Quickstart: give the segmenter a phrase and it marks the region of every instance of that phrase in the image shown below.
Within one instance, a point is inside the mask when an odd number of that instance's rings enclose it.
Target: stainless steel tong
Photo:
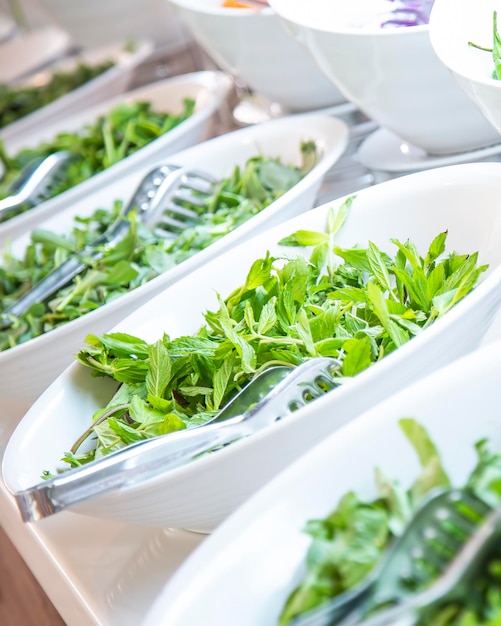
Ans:
[[[146,480],[189,462],[198,455],[250,435],[271,424],[337,386],[335,371],[341,366],[336,359],[320,357],[308,361],[293,369],[286,366],[271,367],[257,376],[222,409],[211,421],[206,424],[133,444],[119,451],[88,464],[52,478],[23,491],[13,494],[24,522],[40,520],[84,501],[112,491],[116,491],[137,485]]]
[[[444,573],[460,551],[475,534],[492,509],[489,505],[467,490],[434,491],[416,512],[401,536],[397,538],[374,570],[358,585],[334,598],[330,601],[294,620],[292,626],[353,626],[357,625],[374,626],[396,623],[396,618],[408,614],[425,601],[437,600],[444,590],[444,585],[437,583],[433,586],[435,590],[430,596],[428,591],[417,594],[412,592],[418,585],[434,581]],[[402,603],[392,608],[364,621],[364,616],[380,605]]]
[[[152,228],[158,237],[175,237],[186,227],[188,219],[191,223],[198,221],[205,206],[205,201],[210,195],[216,182],[209,174],[198,170],[191,170],[174,165],[163,165],[152,170],[144,177],[128,203],[112,225],[100,236],[70,257],[36,284],[1,313],[0,330],[10,327],[17,317],[23,314],[35,303],[45,301],[67,284],[88,267],[90,263],[103,257],[106,251],[115,246],[126,236],[130,228],[130,222],[128,218],[132,211],[137,210],[139,219]]]
[[[59,151],[44,158],[40,157],[32,161],[25,166],[20,174],[14,181],[9,189],[10,195],[0,200],[0,222],[9,219],[22,211],[25,207],[31,208],[37,205],[47,197],[54,185],[58,183],[70,160],[71,156],[68,151]]]
[[[367,619],[358,622],[352,626],[387,626],[391,624],[431,624],[430,617],[431,613],[449,604],[460,603],[472,597],[475,592],[474,585],[480,578],[493,579],[488,568],[493,559],[499,561],[501,554],[501,509],[491,512],[445,570],[442,576],[430,587],[422,592],[415,594],[396,606],[387,609]],[[494,583],[499,586],[499,578]]]

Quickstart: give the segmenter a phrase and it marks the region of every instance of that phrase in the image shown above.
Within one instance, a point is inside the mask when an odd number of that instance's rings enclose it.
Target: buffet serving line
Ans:
[[[48,23],[31,23],[22,12],[0,13],[0,291],[0,454],[0,524],[66,623],[72,626],[127,626],[384,624],[412,615],[412,624],[425,624],[434,611],[451,611],[450,626],[474,610],[478,619],[496,615],[498,582],[478,573],[479,597],[457,608],[459,582],[448,571],[466,576],[477,555],[498,556],[485,532],[498,532],[500,455],[496,392],[501,366],[501,224],[498,199],[501,188],[501,60],[495,0],[472,6],[469,0],[359,0],[333,7],[329,0],[251,0],[149,0],[142,12],[90,2],[71,13],[59,0],[39,0]],[[419,535],[408,572],[392,578],[390,558],[414,538],[411,526],[437,494],[472,510],[453,547],[422,569],[428,536]],[[397,605],[380,616],[375,607]]]

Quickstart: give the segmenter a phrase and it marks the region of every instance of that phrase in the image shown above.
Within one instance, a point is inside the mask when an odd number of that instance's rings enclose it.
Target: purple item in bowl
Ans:
[[[390,12],[390,16],[380,24],[381,28],[386,28],[416,26],[425,25],[429,23],[429,19],[434,0],[389,0],[395,3],[395,8]]]

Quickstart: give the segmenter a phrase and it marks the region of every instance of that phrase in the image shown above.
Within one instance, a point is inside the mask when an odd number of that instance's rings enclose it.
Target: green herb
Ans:
[[[4,350],[36,337],[96,309],[125,293],[140,286],[204,249],[257,214],[297,183],[306,172],[307,162],[311,165],[312,147],[308,142],[302,149],[304,163],[299,167],[284,165],[278,159],[259,156],[249,159],[243,168],[235,167],[231,175],[219,182],[197,222],[187,221],[187,228],[175,238],[162,239],[139,221],[135,213],[130,218],[130,229],[127,235],[118,245],[104,249],[103,257],[97,261],[89,260],[89,268],[66,287],[62,289],[48,302],[40,302],[31,307],[24,315],[13,318],[13,325],[8,329],[0,332],[0,349]],[[23,257],[18,259],[7,249],[4,253],[0,276],[0,311],[6,308],[48,273],[103,232],[115,219],[122,205],[118,201],[112,211],[98,210],[88,218],[76,218],[74,228],[67,236],[40,229],[34,230]]]
[[[475,48],[492,53],[493,60],[495,69],[492,74],[492,78],[499,80],[501,80],[501,39],[498,28],[497,21],[497,12],[493,11],[493,47],[489,48],[478,45],[472,42],[468,42],[468,45]]]
[[[150,102],[123,103],[115,107],[105,115],[101,116],[92,124],[88,124],[78,132],[60,133],[49,142],[41,143],[37,147],[24,149],[12,156],[6,153],[4,146],[0,141],[0,157],[4,163],[6,170],[0,189],[0,198],[9,195],[9,185],[20,173],[24,166],[37,157],[44,157],[61,150],[69,151],[72,157],[69,165],[50,192],[50,198],[82,182],[122,160],[169,131],[192,115],[194,111],[195,103],[192,99],[183,99],[183,111],[178,115],[153,111]]]
[[[294,366],[315,356],[332,356],[342,361],[342,377],[352,377],[393,351],[427,327],[471,290],[486,267],[477,267],[477,255],[444,254],[446,233],[439,234],[432,242],[424,258],[420,257],[413,243],[393,240],[396,251],[393,259],[370,242],[367,248],[342,249],[333,244],[335,233],[341,227],[352,199],[329,214],[326,233],[299,231],[281,243],[314,245],[309,261],[303,256],[273,257],[269,254],[253,263],[243,284],[225,299],[219,296],[219,310],[205,312],[205,323],[195,334],[171,339],[167,333],[152,345],[136,337],[119,333],[87,337],[87,345],[77,356],[79,362],[91,369],[94,375],[109,377],[122,384],[107,406],[97,413],[87,435],[97,438],[95,451],[78,453],[81,438],[65,459],[72,465],[84,463],[128,445],[131,441],[164,433],[166,418],[170,427],[182,424],[187,427],[204,423],[218,412],[254,375],[275,364]],[[152,379],[162,381],[153,394],[150,383]],[[164,356],[152,360],[152,349]]]
[[[65,72],[55,72],[47,83],[39,86],[29,86],[19,87],[0,83],[0,129],[54,101],[100,75],[113,66],[113,62],[109,61],[94,66],[81,63],[73,70]]]
[[[412,418],[400,419],[401,428],[417,454],[422,468],[421,474],[409,489],[404,489],[397,481],[391,480],[378,468],[375,473],[378,497],[367,502],[351,491],[341,498],[335,510],[323,519],[308,521],[305,531],[313,537],[305,561],[307,573],[300,585],[291,593],[284,607],[279,622],[280,626],[290,624],[294,619],[360,583],[378,562],[391,541],[401,533],[425,495],[434,489],[450,487],[450,481],[442,465],[438,451],[424,428]],[[481,579],[465,602],[448,604],[432,614],[424,614],[418,622],[423,626],[498,626],[501,615],[501,578],[496,567],[498,584]],[[501,501],[499,486],[501,482],[501,455],[490,453],[485,440],[476,443],[477,463],[464,488],[472,491],[491,505],[498,507]]]

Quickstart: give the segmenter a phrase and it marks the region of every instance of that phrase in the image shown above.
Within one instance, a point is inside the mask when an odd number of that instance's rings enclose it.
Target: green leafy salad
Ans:
[[[70,466],[79,466],[137,441],[207,422],[255,375],[271,366],[280,364],[292,367],[316,356],[332,356],[342,361],[341,378],[354,376],[419,334],[472,290],[486,266],[477,266],[477,253],[462,255],[445,252],[447,233],[438,233],[422,258],[413,242],[392,240],[394,253],[391,257],[371,242],[364,248],[343,249],[335,245],[335,236],[346,218],[353,198],[329,212],[326,232],[299,231],[279,242],[285,246],[312,246],[309,258],[298,254],[273,256],[269,253],[253,263],[243,284],[224,299],[219,295],[219,310],[204,312],[205,323],[192,335],[172,338],[166,333],[153,344],[122,332],[86,337],[87,345],[77,355],[78,362],[91,369],[94,375],[110,377],[119,383],[116,393],[107,406],[97,411],[89,428],[63,457]],[[92,451],[79,451],[80,445],[88,437],[94,437],[96,446]]]
[[[304,142],[301,146],[302,164],[298,167],[281,163],[279,159],[260,156],[251,157],[242,168],[237,166],[229,176],[218,182],[197,222],[187,221],[187,226],[177,237],[167,239],[157,235],[139,220],[135,212],[129,217],[129,231],[123,240],[115,246],[103,248],[103,256],[98,260],[88,259],[89,267],[47,302],[36,303],[23,315],[13,318],[13,326],[0,332],[0,350],[6,350],[69,322],[140,286],[204,249],[260,212],[296,184],[315,164],[317,156],[315,142]],[[51,231],[36,229],[31,233],[31,241],[21,258],[15,257],[9,249],[5,249],[0,270],[0,312],[14,302],[33,285],[73,254],[106,230],[116,218],[122,203],[117,201],[113,210],[98,209],[89,217],[75,217],[73,230],[67,235],[60,235]]]
[[[400,419],[400,427],[417,454],[422,467],[422,473],[407,490],[396,481],[387,477],[380,469],[376,469],[375,478],[378,496],[373,500],[363,500],[354,492],[347,493],[340,500],[336,508],[326,518],[308,521],[305,531],[313,537],[305,561],[306,574],[303,580],[290,595],[283,609],[279,622],[280,626],[292,624],[297,617],[305,614],[361,582],[376,565],[392,540],[401,533],[424,497],[433,490],[451,488],[451,482],[441,462],[438,450],[423,427],[412,418]],[[501,562],[496,556],[490,564],[490,578],[477,581],[469,596],[461,602],[449,603],[419,616],[419,626],[499,626],[501,622]],[[490,452],[486,440],[476,443],[477,463],[464,486],[493,507],[501,504],[501,455]]]
[[[492,78],[499,80],[501,80],[501,36],[500,38],[497,22],[497,12],[494,10],[493,17],[493,44],[492,48],[484,47],[470,41],[467,45],[491,53],[492,55],[494,65],[494,69],[492,73]]]
[[[95,65],[89,65],[81,62],[73,71],[60,71],[53,74],[48,82],[42,85],[32,86],[16,86],[4,84],[0,84],[0,128],[3,128],[63,96],[102,74],[114,65],[112,61],[108,61]]]
[[[236,166],[230,175],[217,184],[197,222],[187,220],[187,227],[175,238],[161,238],[139,221],[135,212],[129,218],[130,226],[126,237],[115,246],[103,247],[103,256],[98,260],[87,259],[88,268],[47,302],[36,303],[23,315],[13,318],[13,326],[0,332],[0,350],[5,350],[47,332],[83,315],[138,287],[209,246],[260,212],[297,183],[315,163],[317,156],[315,142],[305,142],[301,145],[302,163],[299,167],[284,164],[277,159],[258,156],[249,159],[242,168]],[[9,249],[5,249],[0,270],[0,312],[5,309],[47,274],[102,233],[116,219],[122,203],[117,202],[113,210],[98,209],[89,217],[75,217],[73,230],[67,236],[36,228],[31,234],[31,241],[19,259]]]
[[[60,133],[50,141],[41,143],[36,147],[23,149],[13,156],[8,154],[0,141],[0,158],[5,166],[5,173],[0,185],[0,198],[10,195],[9,186],[17,177],[25,166],[34,159],[47,156],[58,151],[68,151],[72,157],[68,166],[60,175],[45,199],[52,197],[88,179],[98,173],[114,165],[169,131],[191,116],[194,112],[195,102],[191,99],[183,99],[182,112],[178,114],[155,112],[150,102],[136,102],[120,104],[77,132]]]

